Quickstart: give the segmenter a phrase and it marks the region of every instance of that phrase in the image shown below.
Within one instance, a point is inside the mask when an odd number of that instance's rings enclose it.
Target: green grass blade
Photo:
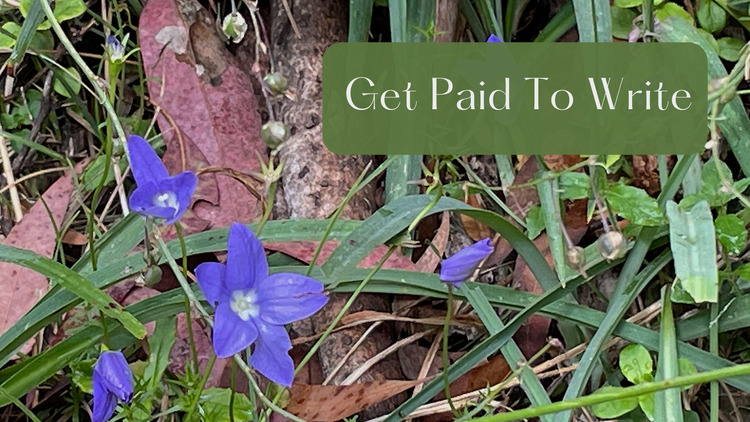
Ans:
[[[390,21],[391,39],[392,42],[406,42],[407,24],[407,4],[406,0],[389,0],[388,5]]]
[[[8,61],[8,65],[14,65],[21,62],[33,38],[36,34],[38,26],[42,21],[45,15],[40,1],[48,1],[46,0],[39,0],[37,1],[33,1],[26,16],[23,23],[15,45]]]
[[[574,27],[576,23],[576,19],[573,2],[569,0],[547,24],[544,28],[534,40],[534,42],[552,42],[556,41],[569,30]]]
[[[417,185],[408,183],[420,179],[422,170],[421,167],[422,156],[418,155],[399,155],[393,156],[394,160],[386,171],[385,192],[385,203],[389,203],[399,198],[409,195],[413,195],[419,193],[419,189]]]
[[[460,5],[460,10],[466,19],[473,34],[477,41],[482,42],[486,41],[489,37],[476,11],[472,5],[471,0],[461,0]]]
[[[659,355],[656,381],[661,381],[670,380],[679,376],[679,370],[674,319],[672,310],[671,295],[671,290],[668,286],[662,287],[662,312]],[[683,422],[683,417],[680,392],[680,388],[672,388],[656,393],[655,408],[655,420],[661,420],[679,422]]]
[[[432,35],[430,28],[434,28],[435,11],[436,3],[432,1],[408,1],[406,20],[406,42],[433,42]]]
[[[513,181],[515,177],[515,173],[511,159],[511,155],[495,155],[496,165],[498,169],[498,173],[501,184],[504,188],[512,185]]]
[[[514,366],[520,363],[525,366],[521,369],[519,376],[522,388],[526,393],[532,405],[539,406],[552,403],[549,396],[538,378],[531,368],[527,365],[528,363],[514,340],[510,339],[500,350],[508,363]],[[490,334],[496,334],[506,327],[500,319],[487,298],[480,288],[474,287],[464,289],[466,297],[488,330]],[[553,418],[545,416],[540,419],[544,422],[550,422]]]
[[[608,0],[573,0],[574,7],[580,42],[612,42],[610,5]]]
[[[56,262],[27,250],[20,249],[5,245],[0,245],[0,261],[16,264],[37,272],[52,280],[56,281],[65,288],[90,304],[106,315],[120,321],[126,329],[138,338],[144,338],[146,334],[146,329],[137,319],[127,312],[107,294],[95,287],[92,283],[66,267]]]
[[[349,11],[349,23],[348,42],[367,42],[369,30],[371,24],[372,12],[374,0],[350,0]]]

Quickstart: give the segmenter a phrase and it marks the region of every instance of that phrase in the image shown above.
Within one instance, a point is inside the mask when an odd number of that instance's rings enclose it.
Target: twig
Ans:
[[[23,216],[23,212],[21,207],[19,195],[17,189],[7,148],[7,140],[0,134],[0,158],[2,161],[4,175],[10,191],[10,198],[13,209],[14,219],[15,222],[19,222]],[[2,125],[0,125],[0,132],[3,131]]]

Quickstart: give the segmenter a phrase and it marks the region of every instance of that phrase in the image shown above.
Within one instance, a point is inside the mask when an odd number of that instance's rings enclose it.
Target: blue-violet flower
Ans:
[[[108,35],[106,39],[105,47],[105,51],[107,55],[110,62],[120,62],[124,60],[124,53],[125,49],[122,43],[113,35]],[[126,38],[127,41],[127,35]]]
[[[137,187],[130,197],[129,203],[131,208],[142,215],[166,219],[166,224],[172,224],[182,216],[190,204],[192,195],[197,186],[197,176],[192,171],[185,171],[174,176],[169,176],[168,171],[156,153],[144,139],[136,135],[131,135],[128,139],[127,145],[133,174],[136,181]]]
[[[105,422],[109,420],[113,414],[117,404],[118,399],[123,402],[129,403],[132,399],[134,388],[133,376],[125,358],[121,352],[117,351],[104,351],[100,356],[95,365],[93,372],[93,393],[94,399],[92,419],[93,422]]]
[[[446,260],[442,261],[440,273],[440,280],[460,289],[462,283],[471,277],[482,261],[486,258],[493,252],[494,248],[491,239],[487,238],[476,243],[461,250]]]
[[[487,41],[488,42],[503,42],[503,40],[499,37],[493,34],[491,34]]]
[[[293,381],[294,365],[288,351],[293,347],[284,325],[310,316],[323,307],[329,298],[323,293],[323,284],[313,279],[302,275],[287,273],[269,274],[268,264],[262,244],[249,228],[239,223],[233,223],[229,231],[227,264],[203,263],[197,267],[195,273],[197,281],[207,301],[216,308],[213,333],[213,344],[216,355],[220,358],[229,357],[255,344],[250,360],[251,365],[259,372],[275,383],[290,387]]]

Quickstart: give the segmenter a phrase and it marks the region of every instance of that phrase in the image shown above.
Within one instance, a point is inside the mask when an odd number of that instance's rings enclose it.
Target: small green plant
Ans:
[[[619,366],[623,376],[630,382],[636,385],[654,381],[654,363],[650,354],[646,348],[639,344],[631,344],[621,350],[619,357]],[[638,420],[638,407],[650,421],[654,421],[654,414],[655,394],[653,393],[633,398],[627,398],[599,404],[592,406],[592,411],[597,417],[609,419],[617,418],[631,412],[630,420]],[[690,375],[697,372],[693,363],[684,358],[679,358],[680,375]],[[609,393],[624,389],[624,387],[607,385],[601,388],[594,393]]]

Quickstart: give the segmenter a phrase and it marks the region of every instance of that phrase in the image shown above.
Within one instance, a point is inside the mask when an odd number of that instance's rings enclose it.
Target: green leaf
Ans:
[[[106,315],[121,322],[126,329],[136,337],[141,339],[145,337],[146,333],[145,327],[136,319],[105,293],[95,287],[92,283],[66,267],[56,262],[27,250],[4,245],[0,245],[0,261],[16,264],[33,270],[53,280],[82,299],[88,302]]]
[[[728,253],[736,255],[740,253],[745,246],[748,236],[743,220],[742,220],[734,214],[718,216],[715,221],[716,236],[723,247]]]
[[[670,286],[664,286],[661,292],[662,304],[659,357],[656,381],[669,380],[680,376],[676,332],[670,297]],[[656,392],[655,396],[656,404],[654,411],[654,420],[663,421],[683,422],[682,403],[679,389],[668,389]]]
[[[735,271],[740,278],[747,281],[750,281],[750,263],[749,263],[741,265]]]
[[[668,2],[663,4],[656,8],[655,12],[655,16],[659,21],[663,21],[672,16],[681,18],[687,21],[692,24],[693,20],[692,16],[682,7],[675,3]]]
[[[621,39],[628,39],[630,33],[633,28],[633,21],[638,14],[633,10],[628,8],[623,8],[615,6],[611,6],[612,32],[614,37]]]
[[[670,224],[670,244],[675,264],[676,275],[683,287],[693,298],[697,302],[716,302],[718,298],[718,270],[716,262],[716,240],[713,219],[708,203],[704,201],[697,204],[687,213],[670,200],[667,204],[667,213]]]
[[[36,31],[32,37],[28,47],[35,51],[50,50],[54,48],[54,40],[49,32],[50,31]],[[3,33],[0,33],[0,47],[4,47],[9,48],[15,46],[23,28],[14,22],[6,22],[1,28],[16,37],[11,38]]]
[[[616,400],[594,405],[590,408],[596,417],[607,419],[617,418],[634,409],[638,406],[638,398],[633,397]],[[592,393],[595,394],[616,392],[624,389],[623,387],[605,386]]]
[[[678,358],[679,376],[687,376],[695,374],[698,372],[694,364],[689,360],[685,358]],[[686,390],[691,387],[687,386],[681,389]]]
[[[372,17],[373,1],[371,0],[366,1],[350,0],[349,17],[349,23],[348,42],[367,42]]]
[[[71,381],[77,385],[82,391],[89,394],[93,394],[93,384],[92,380],[93,376],[93,371],[96,361],[95,357],[90,359],[83,360],[74,365],[71,365]]]
[[[53,15],[58,23],[78,17],[85,12],[87,8],[85,4],[82,0],[59,0],[54,3]],[[20,0],[20,4],[19,8],[23,16],[26,17],[32,5],[35,0]],[[38,30],[45,30],[50,28],[51,26],[50,22],[45,19],[37,27]]]
[[[727,19],[727,12],[719,5],[711,0],[705,0],[700,3],[700,7],[696,13],[696,17],[701,27],[707,31],[714,33],[721,31],[725,27]]]
[[[231,389],[211,388],[206,390],[201,394],[200,401],[203,410],[201,419],[213,422],[230,422],[232,418],[230,418],[230,409]],[[233,420],[238,421],[242,421],[253,420],[254,416],[252,412],[252,407],[250,401],[246,395],[241,393],[235,393],[233,406]]]
[[[713,51],[717,54],[718,54],[720,49],[718,43],[715,38],[712,34],[702,29],[697,29],[696,31],[707,44],[709,44]]]
[[[81,85],[80,82],[80,75],[76,69],[72,67],[66,68],[67,72],[63,71],[56,72],[53,87],[56,93],[68,98],[72,95],[76,95],[80,90]],[[66,89],[65,84],[72,90],[72,93]],[[64,79],[65,85],[61,82],[60,78]]]
[[[539,205],[535,205],[528,211],[526,219],[527,230],[527,235],[530,239],[534,239],[544,230],[545,226],[545,221],[543,213],[541,208]]]
[[[654,421],[655,399],[655,393],[643,395],[637,397],[639,405],[641,409],[646,416],[650,421]]]
[[[148,383],[149,389],[153,389],[157,387],[170,361],[170,352],[176,340],[176,336],[177,320],[176,316],[170,316],[156,321],[156,325],[152,336],[148,339],[149,349],[149,360],[143,376],[144,381]]]
[[[559,184],[562,191],[560,194],[560,199],[564,200],[568,199],[572,200],[588,198],[590,187],[590,182],[589,177],[586,173],[572,172],[564,173],[559,177]]]
[[[651,381],[653,370],[653,361],[649,353],[646,348],[639,344],[630,344],[621,351],[619,357],[619,367],[623,374],[631,383],[636,384]]]
[[[735,197],[732,193],[723,188],[723,181],[717,168],[717,162],[712,158],[704,164],[701,173],[701,187],[700,192],[696,194],[688,195],[681,200],[680,205],[683,209],[689,209],[695,204],[703,200],[707,200],[711,207],[719,207],[726,204]],[[733,183],[734,188],[741,192],[745,190],[750,184],[750,179],[746,178],[733,182],[729,179],[728,182]],[[721,169],[721,173],[727,177],[731,177],[731,171],[724,161],[718,161],[718,165]]]
[[[740,57],[740,51],[745,44],[742,40],[730,37],[724,37],[717,40],[719,48],[719,56],[724,59],[731,62],[737,62]]]
[[[619,8],[630,8],[634,7],[639,6],[642,4],[643,0],[615,0],[614,5]]]
[[[671,295],[671,300],[674,302],[692,304],[696,303],[692,296],[685,290],[679,280],[675,280],[675,283],[673,283]]]
[[[634,224],[642,226],[661,226],[664,222],[664,216],[656,200],[652,198],[643,190],[635,187],[623,185],[617,185],[606,192],[605,197],[615,213]]]

